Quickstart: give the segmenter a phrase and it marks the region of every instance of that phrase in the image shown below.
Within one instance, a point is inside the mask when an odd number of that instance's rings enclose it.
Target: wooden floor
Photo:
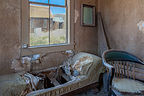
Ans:
[[[90,89],[84,92],[80,93],[76,95],[73,96],[107,96],[109,95],[105,92],[104,91],[103,89],[99,91],[100,90],[93,88],[95,89]]]

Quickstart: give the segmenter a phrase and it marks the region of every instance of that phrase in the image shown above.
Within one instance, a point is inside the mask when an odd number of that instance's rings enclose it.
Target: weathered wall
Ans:
[[[99,0],[99,10],[102,14],[103,19],[105,27],[108,37],[110,44],[111,47],[115,49],[120,49],[125,50],[134,54],[143,59],[144,59],[144,49],[143,51],[144,45],[144,33],[138,30],[137,23],[139,23],[139,21],[144,20],[144,0]]]
[[[21,30],[22,30],[21,23],[21,0],[0,0],[0,13],[1,11],[0,18],[0,39],[1,37],[0,44],[0,75],[2,74],[6,74],[14,72],[14,70],[11,70],[11,63],[13,58],[19,58],[20,56],[20,52]],[[96,1],[98,0],[75,0],[75,22],[74,29],[73,29],[75,32],[76,48],[77,51],[84,51],[92,53],[97,54],[97,31],[96,27],[82,27],[80,24],[80,19],[81,5],[82,3],[95,5],[97,4]],[[47,57],[45,57],[45,61],[40,65],[34,65],[34,69],[42,69],[50,67],[59,65],[65,59],[65,55],[64,55],[60,53],[54,53],[56,54],[52,54]]]
[[[20,0],[0,0],[0,7],[1,5],[0,10],[0,74],[4,74],[12,72],[12,70],[10,70],[11,63],[11,59],[14,58],[18,58],[19,56],[19,55],[20,37],[19,39],[20,35],[21,29],[20,10]]]
[[[84,4],[93,5],[97,7],[98,7],[97,4],[97,0],[75,0],[75,34],[76,46],[76,50],[83,51],[85,51],[97,54],[97,47],[98,49],[97,44],[98,44],[97,39],[97,28],[95,27],[85,27],[81,26],[81,13],[80,15],[81,11],[81,4]]]

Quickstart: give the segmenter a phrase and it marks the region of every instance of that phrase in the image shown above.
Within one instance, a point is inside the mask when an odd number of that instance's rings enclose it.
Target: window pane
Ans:
[[[47,6],[32,4],[30,6],[30,46],[46,45],[50,44],[49,43],[49,20],[52,20],[50,19],[49,18],[49,7]]]
[[[50,0],[50,2],[49,0],[50,4],[63,5],[65,5],[65,0]]]
[[[66,43],[66,36],[67,38],[66,31],[66,9],[65,8],[57,7],[50,7],[50,11],[51,11],[53,15],[52,20],[50,24],[50,44],[53,44]]]
[[[30,2],[34,2],[43,3],[48,3],[48,0],[29,0]]]

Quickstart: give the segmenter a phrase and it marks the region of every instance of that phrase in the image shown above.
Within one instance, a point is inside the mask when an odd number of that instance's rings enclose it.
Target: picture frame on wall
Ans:
[[[95,6],[84,4],[82,4],[81,7],[81,25],[84,26],[95,27],[96,25],[95,16],[96,18],[96,11],[95,13],[96,9]]]

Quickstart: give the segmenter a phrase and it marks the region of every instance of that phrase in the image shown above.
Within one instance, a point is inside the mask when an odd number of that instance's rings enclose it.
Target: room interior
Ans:
[[[129,66],[131,66],[130,69],[134,67],[131,74],[135,74],[135,76],[131,78],[131,75],[125,76],[135,81],[139,80],[143,83],[140,84],[143,85],[142,89],[144,89],[144,49],[143,51],[144,43],[144,0],[59,0],[61,1],[53,0],[0,0],[0,13],[0,39],[0,58],[0,96],[70,96],[123,96],[125,95],[116,95],[116,92],[112,91],[112,88],[108,88],[113,84],[107,86],[108,82],[112,81],[112,78],[116,76],[123,77],[125,70],[125,66],[129,70]],[[110,52],[125,52],[122,54],[116,54],[115,58],[116,57],[121,56],[119,58],[130,61],[136,63],[135,66],[127,65],[122,62],[118,62],[119,65],[115,67],[114,65],[115,61],[113,63],[109,63],[107,56],[110,56],[113,61],[112,56],[106,54]],[[127,96],[144,96],[144,90],[140,90],[143,95],[138,94],[134,95],[130,94],[126,95]],[[42,88],[35,87],[39,83],[36,80],[42,81],[44,85],[38,86]],[[36,85],[31,83],[33,80],[38,83]],[[72,71],[73,76],[71,76],[71,69],[69,68],[76,69]],[[26,76],[31,80],[24,80]],[[116,70],[120,71],[119,75],[117,75]],[[106,64],[112,64],[112,67],[110,67]],[[120,58],[124,56],[122,55],[127,56],[124,58]],[[123,72],[118,68],[122,68]],[[46,39],[49,42],[45,42]],[[113,73],[113,69],[116,71]],[[135,72],[138,70],[137,74]],[[34,80],[33,78],[38,78]],[[53,82],[53,85],[50,84]],[[15,87],[19,89],[13,88]],[[129,72],[128,70],[127,75]]]

